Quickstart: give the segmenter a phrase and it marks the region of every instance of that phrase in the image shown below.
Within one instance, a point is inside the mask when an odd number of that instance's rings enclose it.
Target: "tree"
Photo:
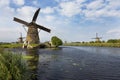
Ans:
[[[51,39],[52,45],[55,45],[53,46],[57,47],[63,44],[62,40],[59,38],[55,36],[54,35]]]

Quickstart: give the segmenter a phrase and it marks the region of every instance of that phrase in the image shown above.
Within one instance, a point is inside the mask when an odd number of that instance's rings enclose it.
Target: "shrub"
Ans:
[[[54,35],[51,39],[52,45],[56,46],[57,47],[63,44],[62,40],[59,38],[55,36]]]

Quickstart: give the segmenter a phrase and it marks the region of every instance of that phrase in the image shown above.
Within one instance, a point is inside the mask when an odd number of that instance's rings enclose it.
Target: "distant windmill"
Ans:
[[[22,37],[22,33],[20,33],[20,37],[18,38],[18,42],[21,43],[23,43],[23,39],[26,37]]]
[[[39,13],[40,9],[40,7],[35,13],[33,17],[32,22],[28,23],[28,22],[22,20],[15,17],[14,16],[14,21],[18,22],[19,23],[23,24],[28,27],[27,35],[26,40],[28,42],[31,44],[31,43],[34,44],[39,44],[40,40],[39,42],[39,34],[38,36],[39,32],[38,34],[38,28],[48,32],[52,31],[51,30],[42,26],[35,23]]]
[[[100,42],[102,40],[99,40],[103,37],[98,37],[98,33],[96,33],[96,37],[91,39],[95,39],[96,42]]]

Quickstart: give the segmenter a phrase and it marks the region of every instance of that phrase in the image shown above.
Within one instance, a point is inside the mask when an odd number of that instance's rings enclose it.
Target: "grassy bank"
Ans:
[[[0,43],[0,48],[22,48],[23,44],[24,43]],[[42,43],[40,44],[31,44],[30,43],[29,48],[50,48],[51,47],[49,43]]]
[[[66,46],[90,46],[103,47],[119,47],[120,49],[120,43],[67,43],[63,45]]]
[[[0,80],[28,80],[29,77],[27,76],[28,74],[28,70],[24,60],[21,55],[22,54],[13,54],[10,52],[4,52],[1,48],[0,53]]]
[[[2,43],[1,45],[0,43],[0,48],[21,48],[23,44],[13,43]]]

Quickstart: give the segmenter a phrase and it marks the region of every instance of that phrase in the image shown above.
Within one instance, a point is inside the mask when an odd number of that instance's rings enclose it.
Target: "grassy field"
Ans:
[[[90,46],[103,47],[120,47],[120,43],[77,43],[73,42],[75,43],[65,43],[64,46]]]
[[[0,43],[0,48],[22,48],[23,44],[24,43],[2,43],[1,45]],[[39,46],[39,44],[30,44],[30,46],[34,47]]]

